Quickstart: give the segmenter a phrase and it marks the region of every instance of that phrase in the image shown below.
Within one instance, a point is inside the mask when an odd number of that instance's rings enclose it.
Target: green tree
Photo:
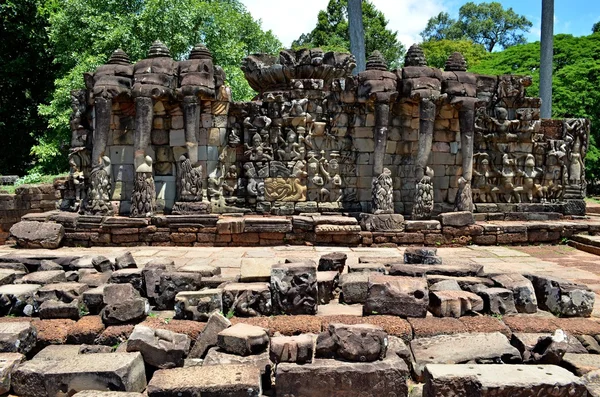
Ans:
[[[340,51],[349,52],[350,45],[348,25],[347,0],[330,0],[326,10],[319,11],[317,25],[310,33],[303,34],[291,45],[295,49],[306,47],[319,47],[326,51]],[[405,51],[404,47],[397,37],[397,32],[389,30],[386,26],[388,22],[382,12],[376,9],[370,1],[362,0],[363,23],[365,34],[365,45],[367,58],[373,50],[379,50],[386,60],[390,68],[395,68],[399,66]]]
[[[50,24],[48,32],[60,70],[50,102],[40,107],[40,113],[49,119],[49,129],[32,149],[38,160],[35,168],[44,172],[55,172],[66,168],[64,148],[68,146],[70,134],[68,124],[70,113],[70,90],[84,87],[83,73],[94,71],[97,66],[106,62],[110,54],[119,47],[125,50],[134,62],[143,58],[154,40],[161,40],[168,46],[174,59],[184,59],[195,43],[202,42],[211,50],[215,63],[223,67],[227,74],[227,83],[231,86],[234,99],[244,101],[254,95],[238,67],[243,57],[256,52],[276,52],[282,45],[270,31],[264,32],[259,24],[238,0],[144,0],[47,0],[42,9]]]
[[[420,34],[425,41],[433,40],[466,38],[483,45],[490,53],[498,46],[504,49],[515,45],[527,43],[524,33],[529,31],[532,24],[526,17],[518,14],[511,8],[505,10],[500,2],[482,3],[476,4],[472,2],[468,2],[459,9],[459,15],[457,20],[452,19],[447,13],[441,13],[437,16],[430,19],[425,30]]]
[[[600,142],[600,92],[594,88],[600,86],[600,35],[594,34],[582,37],[562,34],[554,37],[553,114],[553,118],[585,117],[591,119],[591,141],[587,156],[586,175],[588,181],[598,181],[600,177],[600,152],[595,144]],[[485,74],[512,74],[531,75],[533,79],[533,84],[528,90],[528,96],[538,96],[539,89],[540,43],[536,42],[508,48],[504,51],[493,53],[474,67],[470,71]]]
[[[0,87],[0,135],[3,143],[0,147],[0,174],[14,173],[23,175],[32,159],[30,149],[36,140],[45,130],[47,121],[37,114],[37,108],[50,94],[57,67],[52,62],[52,55],[49,49],[47,36],[45,32],[48,22],[37,12],[39,0],[6,0],[0,4]]]
[[[444,68],[446,61],[451,54],[455,52],[460,52],[464,57],[469,68],[470,69],[480,64],[481,61],[485,59],[490,55],[483,46],[484,45],[474,43],[469,40],[445,40],[437,40],[427,41],[421,44],[421,46],[425,54],[429,66],[440,68]]]
[[[593,26],[592,28],[592,32],[595,33],[596,33],[600,32],[600,22],[596,22]]]

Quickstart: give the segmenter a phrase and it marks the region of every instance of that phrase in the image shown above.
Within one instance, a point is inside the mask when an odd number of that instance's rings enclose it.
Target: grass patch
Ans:
[[[53,183],[54,179],[58,177],[64,177],[69,175],[66,173],[55,175],[44,175],[37,173],[32,173],[17,179],[14,185],[10,186],[0,186],[0,191],[9,193],[10,194],[14,194],[17,187],[26,184],[49,184]]]

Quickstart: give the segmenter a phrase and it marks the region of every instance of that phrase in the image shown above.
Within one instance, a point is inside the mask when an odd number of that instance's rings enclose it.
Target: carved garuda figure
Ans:
[[[434,198],[433,185],[432,181],[433,177],[433,170],[427,166],[426,171],[426,175],[416,184],[415,199],[412,212],[412,219],[415,220],[429,219],[433,210],[434,204]]]
[[[152,171],[152,159],[149,155],[145,157],[145,162],[136,169],[136,174],[134,183],[134,187],[132,195],[131,212],[131,217],[148,217],[153,215],[156,205],[156,199],[155,186]]]
[[[90,175],[90,184],[85,211],[85,213],[96,215],[112,215],[113,211],[110,202],[111,187],[112,188],[110,172],[111,162],[107,156],[102,156],[102,163],[93,169]]]
[[[202,179],[203,175],[201,166],[193,167],[191,160],[186,155],[182,155],[179,159],[178,188],[178,200],[194,202],[202,201],[203,196],[202,185]]]
[[[392,213],[394,212],[393,201],[393,183],[390,169],[384,168],[383,172],[378,176],[373,178],[372,185],[372,209],[374,214],[381,214]]]

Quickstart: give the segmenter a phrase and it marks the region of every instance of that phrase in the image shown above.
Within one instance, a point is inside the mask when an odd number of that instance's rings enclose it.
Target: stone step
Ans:
[[[586,388],[581,380],[565,369],[552,365],[527,365],[469,364],[456,365],[448,364],[428,364],[425,369],[425,384],[422,397],[474,396],[472,397],[488,396],[587,396]]]
[[[584,245],[593,247],[598,249],[598,251],[594,252],[590,252],[593,253],[600,252],[600,236],[595,236],[584,234],[575,234],[577,235],[573,235],[570,239],[571,242],[575,242]]]

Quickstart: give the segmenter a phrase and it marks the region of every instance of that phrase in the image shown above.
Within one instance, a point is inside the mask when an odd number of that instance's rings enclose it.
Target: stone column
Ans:
[[[198,162],[198,152],[197,131],[199,131],[200,113],[200,106],[197,97],[193,96],[185,96],[183,99],[184,121],[185,137],[186,145],[188,152],[188,156],[193,166]]]
[[[423,98],[420,102],[420,117],[419,138],[415,172],[417,182],[421,180],[425,174],[425,170],[427,166],[427,162],[432,149],[433,134],[436,111],[436,103],[431,99]]]
[[[462,176],[459,178],[458,185],[459,188],[455,200],[455,211],[468,211],[473,212],[474,208],[472,197],[471,183],[473,172],[473,155],[475,106],[476,98],[465,98],[461,103],[459,111],[459,123],[461,135],[462,172]]]
[[[541,111],[541,118],[546,119],[551,118],[552,110],[552,85],[553,63],[553,46],[554,24],[554,0],[542,0],[542,12],[541,35],[541,53],[540,76],[540,96],[542,100]]]
[[[348,10],[349,32],[351,52],[355,57],[357,66],[353,72],[353,74],[357,74],[365,70],[366,66],[366,54],[363,22],[362,9],[362,0],[348,0]]]
[[[92,155],[92,167],[100,166],[103,162],[102,158],[105,155],[111,123],[112,99],[99,97],[95,99],[95,107],[96,127],[94,133]]]
[[[135,122],[134,145],[134,165],[136,169],[144,162],[146,148],[147,148],[150,142],[151,131],[153,124],[153,100],[149,97],[137,97],[135,100],[136,111]]]
[[[386,146],[388,133],[388,129],[390,108],[389,103],[377,103],[375,106],[375,132],[374,136],[375,140],[374,163],[373,174],[377,176],[383,172],[383,168],[386,151]]]

